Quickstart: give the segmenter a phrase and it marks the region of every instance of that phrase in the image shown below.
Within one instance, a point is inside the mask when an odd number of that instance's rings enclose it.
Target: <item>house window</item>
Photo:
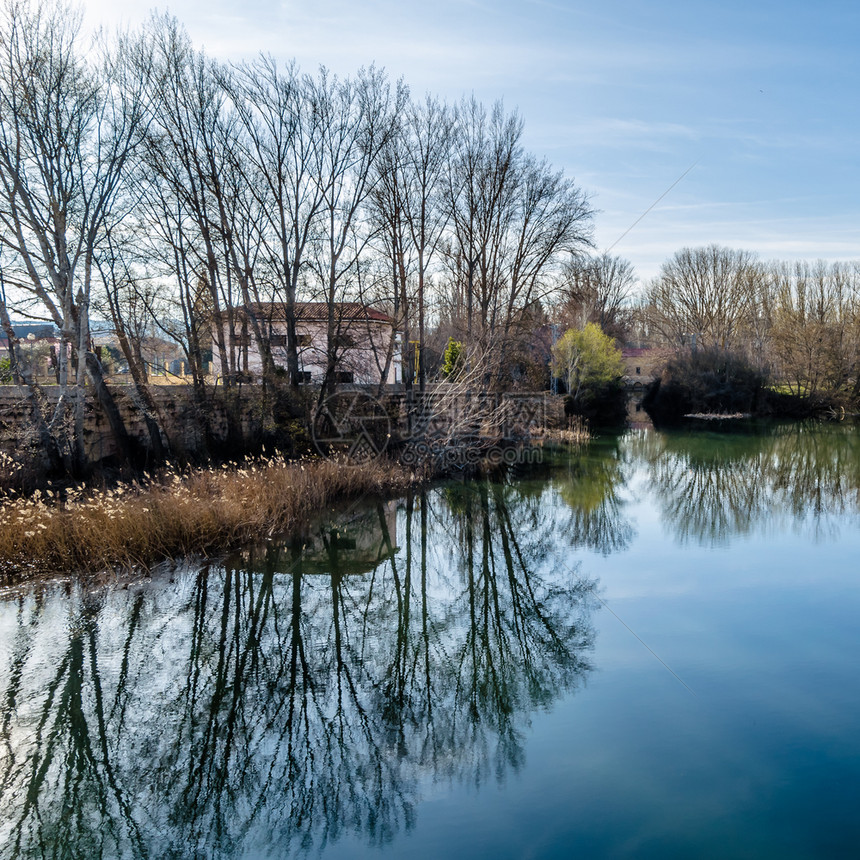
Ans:
[[[311,335],[307,334],[298,334],[297,337],[297,342],[298,346],[302,347],[306,347],[311,345],[312,340]]]
[[[286,335],[280,334],[272,334],[269,340],[270,346],[275,347],[285,347],[287,343]]]
[[[351,371],[335,371],[335,382],[340,383],[350,384],[354,382],[354,373]]]
[[[351,348],[355,346],[355,339],[351,336],[347,334],[341,334],[337,336],[336,335],[334,343],[336,349],[340,349]]]
[[[250,347],[250,336],[246,334],[237,334],[233,336],[233,342],[235,346],[240,347]]]
[[[641,367],[637,366],[635,369],[636,376],[637,375],[641,375]]]
[[[310,384],[312,380],[311,377],[311,371],[299,371],[299,383]]]

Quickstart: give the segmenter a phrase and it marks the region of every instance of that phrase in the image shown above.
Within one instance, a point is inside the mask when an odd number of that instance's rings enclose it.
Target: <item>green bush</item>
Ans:
[[[454,380],[460,372],[462,365],[462,355],[463,347],[462,343],[449,337],[448,343],[444,352],[442,368],[441,372],[444,378]]]
[[[553,371],[565,384],[568,394],[565,403],[566,415],[578,415],[593,424],[607,426],[623,423],[626,416],[626,392],[623,381],[624,365],[621,353],[615,345],[614,339],[605,334],[597,324],[589,323],[581,330],[569,329],[553,347]]]

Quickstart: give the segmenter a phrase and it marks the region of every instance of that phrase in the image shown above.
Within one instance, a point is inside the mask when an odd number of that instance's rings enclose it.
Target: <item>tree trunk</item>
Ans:
[[[87,373],[92,384],[97,398],[102,409],[109,422],[121,462],[125,464],[131,462],[132,448],[131,441],[121,415],[114,399],[105,382],[101,365],[94,353],[87,351],[85,356]]]
[[[158,410],[151,392],[146,382],[142,366],[137,361],[125,332],[115,316],[114,322],[120,347],[128,363],[134,389],[140,402],[139,408],[144,418],[150,440],[153,457],[158,463],[165,460],[169,453],[169,449],[162,440],[161,427],[157,419]]]

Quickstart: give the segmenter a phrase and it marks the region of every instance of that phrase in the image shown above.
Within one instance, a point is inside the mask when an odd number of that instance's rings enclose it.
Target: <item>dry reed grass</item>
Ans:
[[[584,420],[576,415],[568,419],[568,426],[564,428],[547,428],[543,430],[540,437],[544,443],[576,447],[585,444],[591,437],[590,433]]]
[[[134,482],[101,491],[77,487],[62,494],[38,491],[26,498],[8,497],[0,501],[0,581],[9,584],[33,574],[130,568],[188,555],[206,555],[303,527],[324,510],[365,494],[391,493],[402,490],[419,479],[394,462],[378,461],[360,466],[345,466],[326,460],[289,461],[276,457],[179,474],[170,470],[150,479],[146,487]]]

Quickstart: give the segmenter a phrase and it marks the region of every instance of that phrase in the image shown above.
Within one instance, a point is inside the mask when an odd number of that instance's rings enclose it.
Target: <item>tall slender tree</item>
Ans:
[[[8,0],[0,29],[0,220],[3,226],[3,241],[12,261],[6,281],[61,330],[61,347],[58,354],[60,397],[49,427],[68,452],[67,468],[79,474],[88,467],[84,438],[85,383],[89,379],[109,419],[121,456],[129,457],[127,433],[113,398],[105,385],[101,365],[91,349],[89,316],[96,257],[108,226],[113,222],[127,164],[136,154],[147,125],[141,97],[143,77],[129,72],[129,56],[143,48],[129,40],[121,40],[114,50],[98,50],[99,63],[85,60],[80,52],[80,15],[64,5],[33,4]],[[64,428],[70,408],[73,431],[69,435]]]

